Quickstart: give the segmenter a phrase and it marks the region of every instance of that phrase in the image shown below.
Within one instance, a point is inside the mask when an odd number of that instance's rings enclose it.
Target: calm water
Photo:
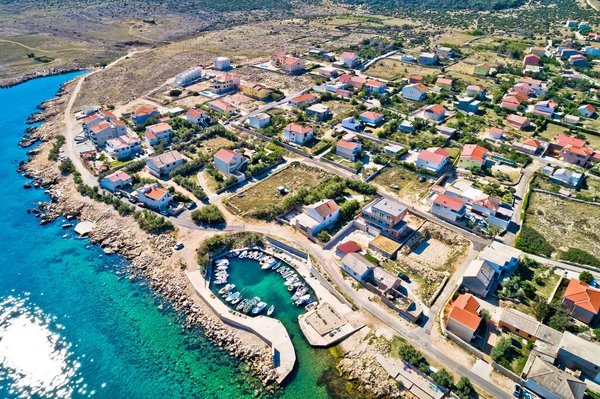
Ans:
[[[78,74],[68,74],[33,80],[9,89],[0,89],[0,119],[3,123],[0,145],[0,186],[4,195],[3,211],[0,215],[0,240],[3,258],[0,273],[0,398],[92,397],[115,398],[160,398],[164,397],[231,398],[262,396],[259,383],[247,372],[246,365],[232,359],[209,342],[200,331],[182,331],[177,315],[166,306],[160,311],[161,301],[153,297],[143,282],[131,282],[122,275],[123,261],[115,256],[103,256],[101,251],[84,240],[76,239],[71,230],[62,230],[59,222],[42,228],[26,211],[34,202],[48,199],[42,191],[21,189],[25,179],[15,172],[17,161],[25,159],[25,151],[16,146],[27,126],[23,123],[39,103],[54,96],[60,85]],[[295,320],[300,310],[282,303],[275,312],[291,333],[298,353],[299,366],[287,387],[274,396],[322,398],[333,396],[347,397],[348,384],[335,376],[333,357],[326,351],[315,351],[307,346]],[[261,274],[249,273],[243,281],[259,294],[268,288],[268,280],[260,279]],[[334,390],[343,394],[331,395]]]

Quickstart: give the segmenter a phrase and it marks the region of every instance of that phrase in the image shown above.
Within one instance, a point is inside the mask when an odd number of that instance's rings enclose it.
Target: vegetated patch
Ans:
[[[420,182],[421,175],[401,167],[389,166],[384,169],[373,179],[372,183],[387,191],[391,195],[402,201],[413,203],[419,198],[426,194],[431,185],[427,177],[424,182]]]
[[[600,207],[583,202],[575,201],[560,197],[536,192],[532,192],[529,197],[527,209],[526,209],[524,226],[515,243],[517,247],[531,253],[539,253],[549,257],[550,247],[561,251],[567,251],[571,248],[576,248],[587,252],[596,258],[600,257]]]
[[[588,252],[584,250],[576,248],[570,248],[566,251],[560,251],[558,255],[559,259],[568,261],[580,264],[590,265],[591,266],[600,267],[600,260],[596,257]]]

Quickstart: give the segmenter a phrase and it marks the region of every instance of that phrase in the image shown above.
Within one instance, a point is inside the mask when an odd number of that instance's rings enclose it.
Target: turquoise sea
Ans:
[[[124,274],[125,261],[115,256],[107,256],[84,240],[75,238],[73,231],[61,229],[61,221],[43,227],[38,225],[34,216],[25,212],[34,202],[48,200],[42,190],[26,190],[21,187],[27,180],[15,172],[18,161],[26,159],[25,151],[16,145],[26,129],[25,121],[41,102],[54,96],[61,84],[77,75],[73,73],[32,80],[9,89],[0,89],[0,118],[3,128],[0,138],[0,186],[4,198],[0,215],[0,239],[2,254],[0,269],[0,398],[75,398],[90,397],[113,398],[217,398],[274,397],[319,399],[328,397],[345,398],[355,397],[350,384],[336,375],[334,358],[328,350],[312,350],[304,340],[295,321],[298,309],[279,307],[276,312],[291,334],[298,354],[298,366],[284,388],[273,394],[267,394],[248,372],[246,365],[230,357],[211,343],[200,331],[182,331],[179,316],[152,294],[143,281],[131,282]],[[248,284],[259,284],[255,274],[249,274]]]

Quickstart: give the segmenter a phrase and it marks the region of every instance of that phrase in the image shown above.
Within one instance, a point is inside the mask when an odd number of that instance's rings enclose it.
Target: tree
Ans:
[[[172,89],[171,91],[170,89],[169,95],[173,97],[177,97],[181,95],[182,93],[182,91],[178,89]]]
[[[542,321],[546,319],[550,315],[552,311],[551,307],[543,296],[537,296],[535,301],[532,306],[532,310],[537,320]]]
[[[558,331],[563,332],[566,330],[569,324],[568,315],[566,311],[561,307],[556,312],[552,317],[550,317],[548,325],[552,328]]]
[[[196,210],[191,213],[191,218],[197,223],[203,223],[212,225],[221,223],[225,221],[225,220],[221,212],[217,206],[213,204],[214,205],[209,205]]]
[[[511,339],[506,337],[500,339],[492,349],[490,354],[492,359],[493,360],[499,363],[504,359],[508,359],[509,358],[512,350],[512,346]]]
[[[583,271],[579,276],[579,280],[589,284],[594,280],[594,276],[588,271]]]
[[[67,158],[63,160],[59,166],[59,169],[61,173],[65,175],[71,173],[75,171],[75,168],[70,158]]]
[[[439,385],[443,387],[450,388],[452,387],[454,383],[454,378],[444,367],[437,372],[432,375],[432,379]]]
[[[486,322],[491,319],[491,315],[487,309],[482,309],[479,313],[480,318],[485,322]]]
[[[403,344],[399,349],[399,354],[405,361],[411,365],[416,366],[423,362],[424,358],[421,352],[417,350],[412,346],[408,344]]]
[[[317,235],[317,239],[321,242],[325,242],[329,241],[331,237],[329,233],[325,230],[321,230]]]
[[[594,339],[598,341],[600,341],[600,328],[597,328],[593,330]]]
[[[455,388],[454,393],[461,399],[468,399],[470,398],[473,391],[473,387],[472,384],[468,378],[464,376],[462,376],[459,381]]]

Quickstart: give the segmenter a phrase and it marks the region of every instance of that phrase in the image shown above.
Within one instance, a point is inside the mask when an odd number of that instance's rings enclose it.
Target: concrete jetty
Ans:
[[[210,306],[213,311],[224,323],[250,332],[258,336],[272,348],[272,353],[273,365],[278,375],[277,381],[280,383],[287,377],[294,367],[296,360],[296,354],[290,337],[284,325],[277,319],[264,316],[260,316],[252,317],[235,311],[231,309],[210,291],[209,287],[205,280],[199,271],[193,271],[185,273],[200,297]]]

